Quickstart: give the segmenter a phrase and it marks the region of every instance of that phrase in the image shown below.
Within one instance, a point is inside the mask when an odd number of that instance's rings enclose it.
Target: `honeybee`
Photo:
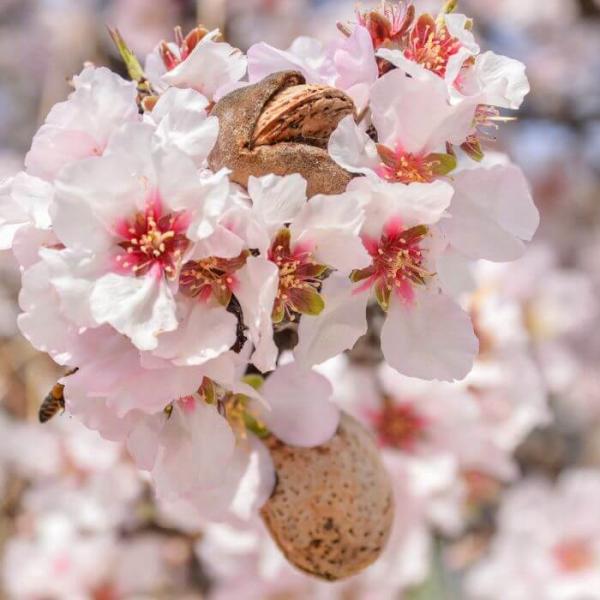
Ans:
[[[39,409],[38,416],[40,423],[45,423],[54,417],[56,414],[65,410],[64,385],[57,382],[48,394],[44,399]],[[65,375],[70,375],[77,371],[77,369],[73,369]]]

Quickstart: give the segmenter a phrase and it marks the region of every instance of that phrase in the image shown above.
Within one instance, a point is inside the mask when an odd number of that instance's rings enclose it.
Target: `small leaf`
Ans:
[[[381,160],[386,166],[390,167],[394,167],[398,163],[396,155],[393,150],[392,150],[386,146],[381,144],[377,144],[376,146],[379,156]]]
[[[433,174],[440,176],[445,176],[454,170],[457,165],[456,157],[450,154],[437,153],[429,154],[426,159],[432,168]]]
[[[274,304],[273,311],[271,317],[273,324],[277,324],[282,322],[285,316],[285,308],[283,303],[280,299],[276,299]]]
[[[461,145],[461,149],[473,160],[477,162],[481,162],[484,157],[484,152],[479,139],[475,136],[469,136],[466,141]]]
[[[247,430],[251,432],[259,438],[264,439],[270,435],[269,431],[262,422],[261,422],[252,415],[246,411],[245,411],[243,415],[244,424]]]
[[[132,80],[138,83],[145,81],[145,77],[143,69],[137,58],[131,49],[127,45],[120,33],[118,29],[108,27],[108,31],[120,54],[125,64],[128,74]]]
[[[418,225],[402,232],[401,236],[404,241],[411,242],[418,239],[422,238],[427,235],[429,230],[426,225]]]
[[[362,281],[371,277],[374,273],[374,268],[371,264],[371,266],[361,269],[353,270],[350,276],[350,280],[355,283]]]
[[[212,283],[212,290],[215,298],[222,306],[227,307],[231,301],[232,295],[232,291],[227,286],[223,284],[218,281]]]
[[[457,9],[458,5],[458,0],[446,0],[446,1],[441,10],[441,14],[448,14],[452,13]]]
[[[283,228],[278,231],[276,236],[272,244],[272,249],[275,250],[280,247],[282,249],[277,252],[280,254],[286,254],[286,255],[290,253],[290,249],[291,233],[289,228]]]
[[[383,310],[387,312],[389,305],[391,294],[391,286],[388,286],[387,282],[384,278],[380,278],[375,285],[375,293],[376,299],[379,305]]]
[[[305,287],[305,288],[293,290],[291,294],[290,302],[296,312],[308,315],[315,316],[321,313],[325,306],[324,300],[323,299],[317,290],[310,286]]]
[[[256,374],[246,374],[242,379],[242,381],[250,386],[257,391],[261,388],[264,382],[264,378],[260,375]]]

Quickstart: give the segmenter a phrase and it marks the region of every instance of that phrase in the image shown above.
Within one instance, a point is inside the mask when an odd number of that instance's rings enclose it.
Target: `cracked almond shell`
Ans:
[[[373,438],[355,419],[343,413],[336,435],[326,444],[313,448],[300,448],[287,446],[272,436],[266,440],[277,471],[277,483],[272,495],[261,510],[261,516],[276,543],[289,561],[302,571],[326,580],[334,581],[355,575],[374,562],[382,552],[390,532],[394,513],[393,494],[390,481]]]
[[[353,176],[331,159],[326,149],[329,136],[342,118],[355,112],[353,101],[341,91],[327,86],[308,85],[300,73],[292,71],[274,73],[259,82],[231,92],[215,104],[210,114],[219,118],[219,135],[215,146],[209,157],[209,167],[215,171],[227,166],[232,172],[231,180],[246,187],[250,176],[301,174],[307,180],[309,197],[319,194],[341,194]]]

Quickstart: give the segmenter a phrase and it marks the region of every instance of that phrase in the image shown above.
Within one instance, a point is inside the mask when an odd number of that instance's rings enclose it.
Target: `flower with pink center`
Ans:
[[[426,225],[418,225],[408,229],[404,228],[399,219],[386,222],[380,241],[363,235],[363,242],[372,259],[372,264],[365,269],[354,271],[351,276],[353,281],[357,282],[364,281],[360,289],[369,289],[374,287],[377,300],[383,310],[388,310],[392,291],[397,294],[404,300],[411,303],[414,299],[414,285],[426,285],[426,278],[433,275],[423,268],[425,258],[421,244],[429,232]]]
[[[358,24],[366,28],[371,36],[374,48],[377,50],[382,47],[400,47],[408,30],[413,23],[415,14],[414,5],[403,2],[394,3],[386,2],[382,2],[381,6],[367,12],[362,13],[358,10],[356,14]]]
[[[370,97],[371,118],[377,134],[378,143],[374,142],[355,122],[351,115],[341,121],[329,140],[329,153],[336,162],[348,171],[373,177],[380,177],[388,181],[408,183],[417,182],[430,182],[452,171],[456,166],[456,159],[447,153],[447,143],[461,145],[472,131],[477,102],[476,97],[455,106],[450,104],[446,85],[438,78],[421,79],[408,77],[401,70],[397,69],[383,75],[372,87]]]
[[[326,275],[333,272],[346,279],[354,268],[366,266],[370,261],[359,236],[363,215],[360,197],[356,194],[319,195],[308,200],[306,195],[307,183],[299,174],[282,177],[270,175],[259,178],[250,177],[248,184],[248,198],[232,206],[222,214],[222,223],[228,227],[215,232],[202,246],[200,267],[206,265],[202,260],[209,258],[227,269],[213,270],[210,276],[217,285],[224,286],[223,292],[228,298],[230,289],[241,306],[243,317],[255,349],[251,360],[263,372],[274,368],[277,353],[273,340],[273,321],[278,322],[304,315],[302,320],[307,321],[324,309],[320,290]],[[228,261],[214,257],[215,242],[231,249]],[[236,262],[240,256],[240,247],[247,257],[240,269]],[[186,264],[185,287],[192,285],[192,274],[188,274]],[[197,273],[200,282],[205,275]],[[249,257],[248,252],[258,255]]]
[[[596,471],[588,469],[565,471],[554,485],[543,479],[529,478],[514,487],[505,497],[499,515],[498,534],[494,537],[489,554],[472,570],[467,579],[467,590],[474,597],[487,599],[540,597],[559,600],[571,600],[596,597],[600,584],[598,565],[600,560],[600,529],[597,518],[597,505],[600,494],[600,477]],[[503,590],[498,590],[497,581],[504,581]]]
[[[384,397],[382,411],[374,411],[371,417],[372,421],[372,426],[375,431],[379,441],[382,446],[410,452],[414,449],[418,441],[424,436],[428,424],[426,418],[421,415],[413,405],[406,403],[396,403]]]
[[[428,70],[443,78],[445,77],[450,59],[460,51],[462,45],[459,39],[450,34],[446,23],[438,24],[431,15],[425,14],[419,17],[408,37],[408,43],[403,55],[409,60],[421,65]],[[449,18],[445,17],[444,21]]]
[[[52,222],[53,231],[65,247],[66,271],[61,277],[61,294],[69,294],[73,314],[87,314],[81,325],[93,328],[107,323],[127,336],[143,351],[157,348],[159,334],[176,330],[179,324],[175,297],[180,269],[195,240],[211,231],[206,215],[223,204],[223,194],[227,195],[228,183],[224,174],[205,176],[198,173],[192,159],[174,147],[168,150],[154,146],[154,126],[138,123],[122,129],[113,139],[104,156],[82,160],[66,167],[57,180]]]
[[[353,345],[357,338],[366,332],[365,310],[372,292],[386,316],[381,335],[381,347],[388,363],[406,375],[428,379],[454,380],[464,378],[469,371],[478,346],[469,317],[445,291],[443,256],[448,245],[437,225],[449,207],[453,194],[452,186],[443,182],[405,185],[400,183],[375,182],[368,177],[353,179],[348,188],[351,193],[359,193],[364,202],[365,219],[360,235],[370,258],[370,264],[363,268],[353,270],[351,281],[343,282],[331,275],[323,286],[322,294],[327,308],[317,317],[300,325],[298,351],[309,364],[318,363]],[[344,335],[332,335],[335,330],[344,331]]]

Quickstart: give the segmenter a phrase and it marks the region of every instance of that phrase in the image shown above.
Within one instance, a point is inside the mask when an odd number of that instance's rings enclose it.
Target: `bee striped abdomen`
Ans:
[[[38,415],[40,423],[45,423],[55,416],[58,412],[63,411],[65,407],[65,402],[63,393],[64,391],[64,385],[57,383],[53,387],[49,394],[45,398],[40,407]]]

